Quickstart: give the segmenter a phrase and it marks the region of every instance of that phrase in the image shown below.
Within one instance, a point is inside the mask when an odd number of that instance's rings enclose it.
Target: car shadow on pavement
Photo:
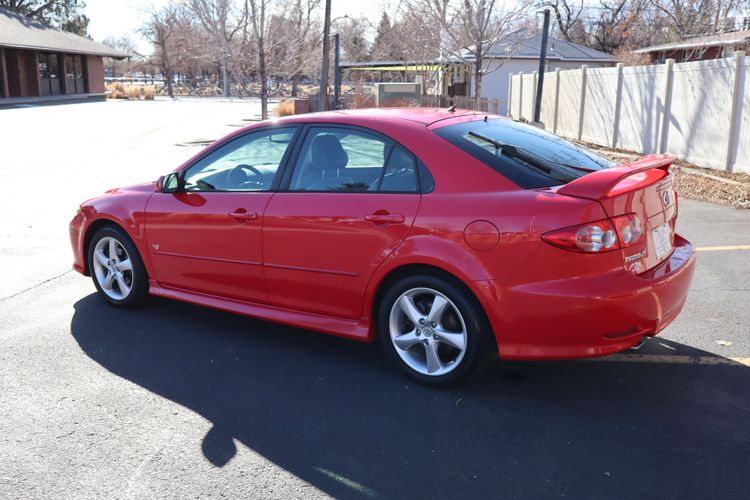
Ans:
[[[476,379],[450,389],[433,389],[413,383],[387,362],[378,345],[368,345],[161,299],[136,312],[111,308],[93,293],[76,302],[70,331],[85,353],[112,373],[200,414],[214,424],[199,445],[206,459],[220,468],[235,457],[235,439],[288,471],[335,497],[410,497],[414,498],[519,497],[628,498],[643,497],[690,498],[729,497],[746,493],[750,429],[750,369],[743,366],[581,361],[517,363],[497,363]]]

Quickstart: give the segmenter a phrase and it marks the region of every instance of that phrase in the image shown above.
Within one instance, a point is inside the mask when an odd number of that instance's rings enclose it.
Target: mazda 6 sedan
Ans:
[[[600,356],[628,349],[665,328],[681,311],[694,270],[694,250],[689,242],[674,232],[679,206],[669,168],[675,157],[654,154],[621,166],[537,128],[497,116],[469,111],[415,108],[321,113],[260,122],[224,137],[158,181],[120,188],[83,203],[70,225],[75,270],[91,277],[102,299],[115,306],[134,306],[155,295],[363,341],[381,341],[388,357],[418,381],[434,384],[451,383],[477,373],[487,360],[551,359]]]

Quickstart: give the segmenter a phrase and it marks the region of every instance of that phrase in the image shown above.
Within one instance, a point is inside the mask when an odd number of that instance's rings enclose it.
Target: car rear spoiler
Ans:
[[[562,186],[557,192],[559,194],[595,200],[605,199],[615,188],[619,183],[632,175],[654,169],[661,169],[666,173],[671,165],[676,160],[676,155],[666,154],[650,154],[634,162],[623,164],[613,168],[601,170],[589,173]],[[635,189],[641,185],[634,183],[632,188]]]

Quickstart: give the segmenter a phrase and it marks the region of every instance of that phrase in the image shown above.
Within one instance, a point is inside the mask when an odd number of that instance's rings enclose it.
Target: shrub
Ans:
[[[120,82],[113,82],[106,85],[106,89],[108,93],[108,98],[113,99],[120,99],[127,98],[123,84]]]
[[[126,94],[128,98],[133,99],[139,100],[141,96],[142,89],[140,86],[136,85],[129,85],[125,90],[125,94]]]
[[[293,100],[282,99],[277,105],[274,111],[275,115],[279,117],[293,115],[295,110],[295,104]]]

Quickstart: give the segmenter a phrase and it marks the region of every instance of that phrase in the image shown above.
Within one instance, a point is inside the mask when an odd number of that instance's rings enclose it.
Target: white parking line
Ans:
[[[694,250],[701,252],[702,251],[727,251],[746,250],[750,250],[750,245],[731,245],[727,246],[716,246],[698,247]]]

